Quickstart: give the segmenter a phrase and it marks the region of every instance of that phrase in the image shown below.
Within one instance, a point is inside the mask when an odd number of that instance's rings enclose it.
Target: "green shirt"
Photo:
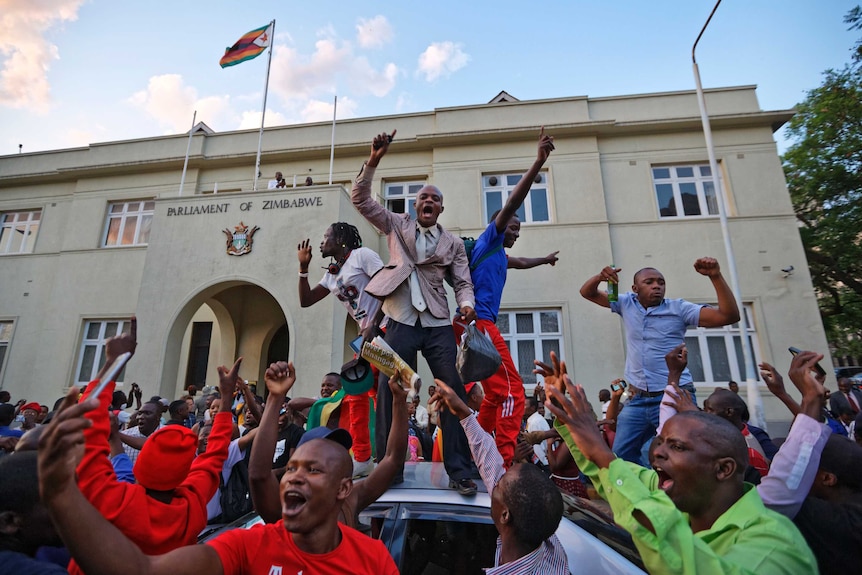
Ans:
[[[671,500],[658,486],[658,477],[654,471],[619,459],[613,460],[608,468],[600,469],[579,451],[567,428],[558,421],[555,427],[567,445],[581,471],[590,477],[599,493],[611,505],[615,521],[630,533],[648,571],[655,574],[740,574],[765,575],[778,574],[797,575],[818,573],[816,560],[801,534],[789,519],[766,508],[754,486],[745,483],[745,494],[716,520],[710,529],[695,533],[691,529],[687,515],[678,510]],[[636,511],[642,512],[652,524],[655,534],[642,525],[632,514]]]

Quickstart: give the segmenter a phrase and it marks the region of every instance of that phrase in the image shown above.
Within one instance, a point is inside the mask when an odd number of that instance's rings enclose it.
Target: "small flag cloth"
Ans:
[[[271,29],[272,23],[251,31],[243,35],[233,46],[226,48],[225,53],[219,63],[222,68],[235,65],[254,58],[261,54],[271,44]]]

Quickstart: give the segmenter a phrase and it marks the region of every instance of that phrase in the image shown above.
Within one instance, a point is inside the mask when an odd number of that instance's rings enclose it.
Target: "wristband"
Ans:
[[[300,278],[307,278],[309,274],[307,273],[309,272],[299,272],[299,274],[298,274]]]

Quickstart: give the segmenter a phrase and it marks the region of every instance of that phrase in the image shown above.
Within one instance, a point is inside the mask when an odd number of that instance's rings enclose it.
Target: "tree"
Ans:
[[[784,168],[791,197],[800,226],[800,230],[827,335],[835,355],[862,357],[862,40],[853,47],[851,62],[839,70],[826,70],[822,84],[808,93],[788,127],[788,134],[796,140],[783,157]],[[844,21],[853,29],[862,29],[862,10],[858,5],[846,15]]]

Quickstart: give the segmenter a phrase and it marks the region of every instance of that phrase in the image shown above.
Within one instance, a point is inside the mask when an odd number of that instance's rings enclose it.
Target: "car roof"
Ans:
[[[850,377],[862,374],[862,366],[843,366],[834,368],[835,373],[836,377]]]

